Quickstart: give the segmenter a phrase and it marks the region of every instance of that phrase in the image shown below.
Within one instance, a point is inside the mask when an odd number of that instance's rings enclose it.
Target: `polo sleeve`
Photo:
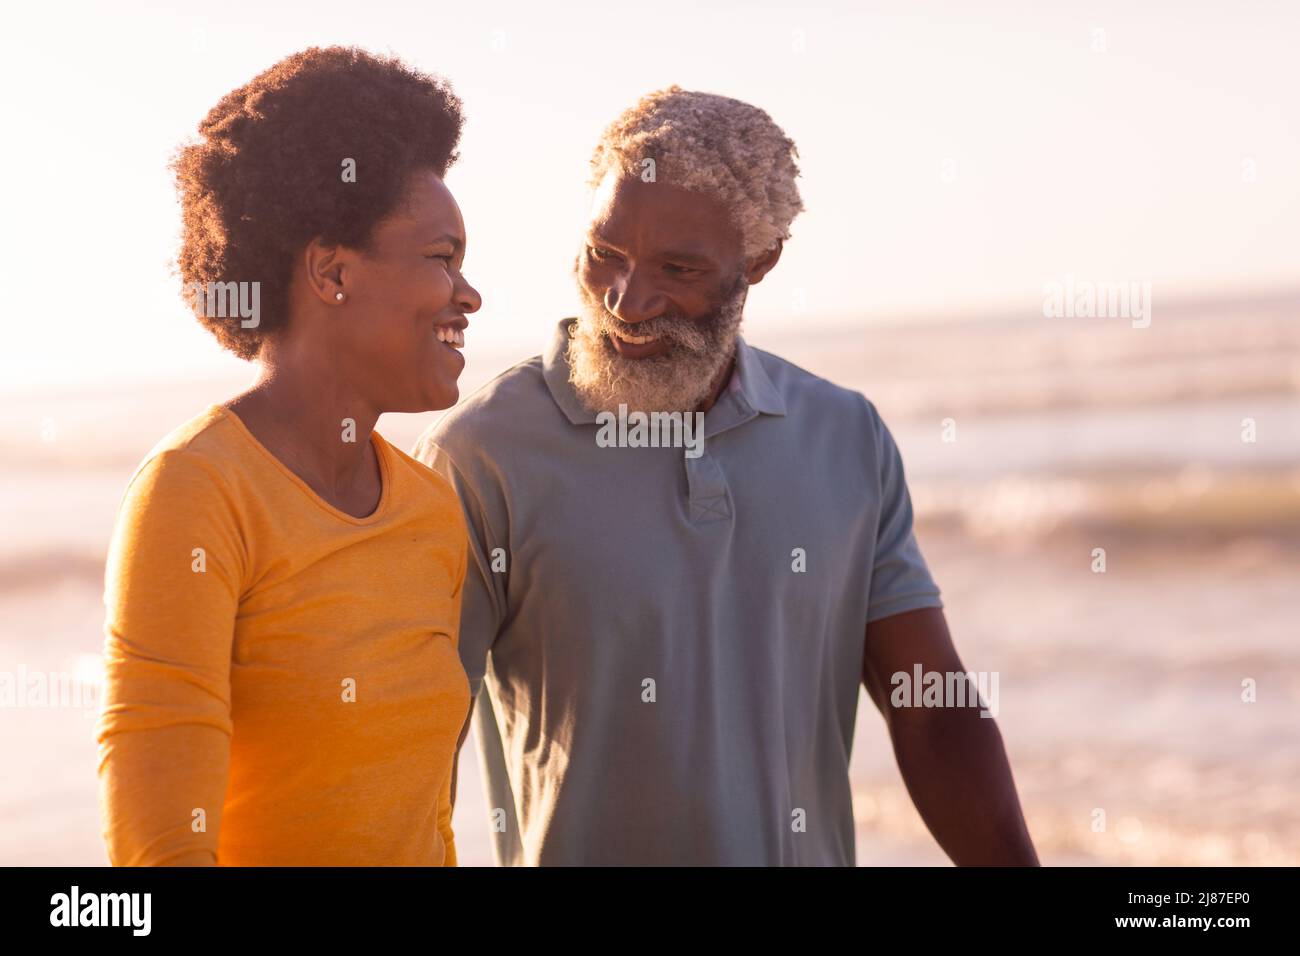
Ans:
[[[504,517],[488,515],[482,502],[489,497],[465,472],[444,448],[427,436],[421,439],[411,454],[450,482],[459,497],[467,526],[469,542],[469,559],[463,587],[458,647],[472,693],[477,698],[486,670],[486,661],[505,617],[508,564],[507,543],[498,536]]]
[[[867,623],[904,612],[929,607],[942,608],[940,592],[930,573],[915,537],[913,526],[913,511],[900,452],[891,433],[872,404],[868,401],[875,434],[875,455],[877,467],[880,508],[870,585]]]
[[[214,865],[227,782],[232,729],[230,682],[232,646],[245,560],[237,518],[224,484],[210,462],[183,450],[167,450],[145,463],[131,481],[119,511],[106,566],[105,678],[103,704],[98,724],[100,804],[108,855],[114,865]]]

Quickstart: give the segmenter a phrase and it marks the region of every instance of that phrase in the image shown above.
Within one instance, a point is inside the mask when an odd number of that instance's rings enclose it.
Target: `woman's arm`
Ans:
[[[230,664],[244,560],[233,503],[215,467],[201,456],[185,450],[167,450],[148,461],[134,477],[123,500],[109,554],[106,576],[105,693],[98,729],[100,801],[109,858],[114,865],[216,865],[219,829],[227,782],[231,729]]]
[[[451,822],[453,806],[451,795],[451,773],[447,773],[438,800],[438,810],[437,825],[445,846],[445,857],[442,866],[453,867],[458,866],[454,841],[454,835]]]

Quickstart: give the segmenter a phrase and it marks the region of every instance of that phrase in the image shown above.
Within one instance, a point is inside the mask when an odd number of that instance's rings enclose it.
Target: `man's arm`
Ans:
[[[993,718],[980,716],[980,706],[950,707],[894,707],[890,705],[891,676],[899,672],[912,676],[917,663],[923,672],[964,673],[941,608],[923,608],[883,618],[866,625],[863,680],[869,695],[886,720],[901,774],[912,800],[935,839],[956,865],[1040,865],[1026,826],[1002,740]]]

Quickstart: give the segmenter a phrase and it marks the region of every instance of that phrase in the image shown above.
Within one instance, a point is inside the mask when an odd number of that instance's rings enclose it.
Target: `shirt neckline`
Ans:
[[[392,473],[385,441],[377,430],[372,430],[370,439],[379,463],[381,482],[381,495],[378,503],[371,513],[363,517],[357,517],[339,509],[324,499],[306,482],[257,439],[238,415],[227,407],[217,404],[210,408],[233,425],[255,448],[266,459],[283,475],[320,508],[333,517],[346,523],[358,526],[370,525],[384,518],[391,497]]]

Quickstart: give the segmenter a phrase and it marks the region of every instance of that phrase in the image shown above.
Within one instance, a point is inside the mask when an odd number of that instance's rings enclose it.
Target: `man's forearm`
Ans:
[[[897,762],[913,802],[937,842],[957,865],[1038,865],[1038,859],[1027,829],[1001,737],[993,719],[980,717],[977,710],[969,708],[948,708],[895,715],[889,727]]]

